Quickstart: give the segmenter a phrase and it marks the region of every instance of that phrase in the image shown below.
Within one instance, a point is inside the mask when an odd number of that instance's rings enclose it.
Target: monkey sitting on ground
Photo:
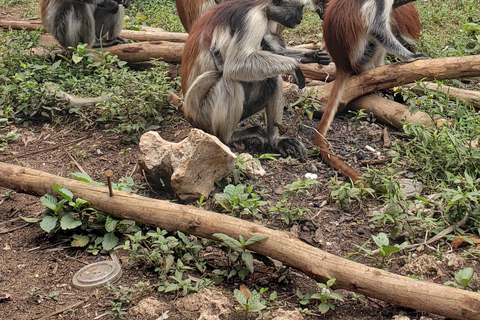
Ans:
[[[183,112],[192,125],[218,137],[223,142],[227,144],[238,141],[243,141],[253,138],[258,139],[264,146],[268,144],[284,156],[292,155],[306,161],[306,149],[298,139],[280,137],[278,126],[282,122],[283,108],[283,92],[281,74],[295,74],[300,62],[304,63],[313,62],[327,64],[329,60],[328,54],[322,51],[308,50],[297,50],[284,47],[271,32],[269,27],[274,21],[290,28],[296,27],[303,19],[303,10],[306,0],[231,0],[213,7],[195,23],[186,42],[182,60],[181,77],[184,98]],[[258,112],[266,108],[267,120],[267,133],[258,127],[248,128],[244,130],[235,130],[238,123]]]
[[[315,136],[315,143],[320,149],[323,160],[337,170],[341,170],[342,174],[350,178],[355,182],[361,179],[360,175],[330,152],[325,141],[326,134],[337,111],[345,109],[345,105],[340,103],[345,89],[350,77],[370,70],[378,66],[383,65],[385,53],[389,53],[396,56],[406,62],[427,58],[426,56],[412,53],[403,46],[392,32],[392,24],[391,20],[393,0],[330,0],[326,8],[324,17],[323,30],[324,39],[327,50],[330,54],[336,66],[336,77],[324,113],[318,126]]]
[[[130,0],[40,0],[41,18],[45,27],[64,48],[75,47],[80,43],[87,43],[89,47],[106,47],[129,42],[130,41],[119,36],[124,24],[124,7],[130,6]],[[102,38],[108,33],[107,40]]]

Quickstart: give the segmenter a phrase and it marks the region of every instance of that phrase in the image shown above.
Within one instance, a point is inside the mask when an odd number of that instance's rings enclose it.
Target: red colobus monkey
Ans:
[[[56,39],[64,48],[75,47],[81,42],[88,43],[89,47],[110,46],[130,42],[119,36],[124,24],[124,7],[130,6],[130,0],[40,0],[41,18],[45,27]],[[106,40],[100,40],[107,34],[108,32],[108,36]]]
[[[361,180],[360,175],[336,157],[331,154],[325,142],[325,136],[337,111],[342,109],[346,106],[339,104],[350,76],[362,73],[382,64],[386,52],[395,55],[407,63],[426,56],[412,53],[402,45],[392,32],[392,26],[391,17],[393,0],[330,0],[325,11],[323,27],[323,34],[326,47],[335,63],[337,72],[333,87],[323,115],[315,135],[315,145],[320,147],[323,160],[337,170],[341,170],[344,175],[355,181]]]
[[[184,99],[183,112],[192,125],[218,137],[224,143],[247,140],[253,138],[258,139],[264,146],[268,144],[285,156],[292,155],[306,161],[306,149],[298,139],[279,137],[278,124],[282,122],[283,108],[283,94],[281,73],[291,74],[295,73],[300,62],[315,62],[328,65],[329,55],[322,51],[288,49],[280,42],[278,37],[269,31],[269,26],[275,22],[290,28],[296,27],[303,19],[303,8],[308,0],[231,0],[215,6],[202,16],[194,25],[186,42],[182,60],[181,77]],[[267,120],[267,133],[258,127],[249,128],[244,130],[234,130],[239,122],[262,110],[266,108]]]
[[[198,19],[212,7],[215,5],[230,0],[175,0],[178,14],[182,24],[187,32],[191,32],[190,31],[193,25]],[[272,31],[279,35],[281,34],[284,28],[281,24],[271,25],[270,27]]]
[[[393,3],[393,10],[391,18],[391,29],[393,34],[403,43],[413,43],[418,40],[422,26],[420,21],[418,12],[412,2],[401,4],[403,3],[398,0]],[[330,0],[312,0],[314,10],[323,21],[326,7],[329,1]],[[397,2],[401,2],[397,5],[396,7]],[[404,2],[408,0],[401,0]]]

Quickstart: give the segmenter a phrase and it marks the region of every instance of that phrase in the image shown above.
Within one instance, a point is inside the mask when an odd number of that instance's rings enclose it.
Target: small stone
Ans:
[[[247,153],[243,153],[237,156],[242,160],[244,168],[239,169],[246,174],[250,179],[256,179],[265,175],[266,173],[262,166],[255,161],[253,161],[253,156]]]
[[[258,284],[263,287],[267,286],[268,284],[269,286],[269,280],[265,278],[261,278],[258,280]]]
[[[365,230],[361,227],[359,227],[356,231],[356,233],[360,235],[364,235],[365,234]]]
[[[340,239],[342,239],[344,237],[342,233],[340,232],[336,232],[337,237]]]
[[[318,171],[318,170],[316,166],[313,162],[310,162],[310,163],[306,165],[306,171],[313,173],[319,172]]]

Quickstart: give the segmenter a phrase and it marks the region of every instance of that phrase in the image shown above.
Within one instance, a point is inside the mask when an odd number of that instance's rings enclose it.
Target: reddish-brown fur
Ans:
[[[191,28],[196,20],[200,17],[200,11],[203,4],[207,2],[211,2],[211,0],[176,0],[177,11],[182,24],[188,33],[191,29]]]
[[[351,75],[359,74],[364,71],[361,65],[357,65],[353,63],[353,55],[365,29],[359,13],[361,3],[355,0],[347,1],[335,0],[331,0],[328,4],[325,11],[325,19],[323,27],[324,40],[328,51],[333,58],[337,69],[336,79],[334,84],[322,118],[317,128],[317,132],[315,135],[314,142],[320,149],[321,155],[325,162],[335,169],[340,171],[344,176],[349,177],[352,181],[357,182],[361,181],[361,175],[344,163],[337,157],[333,155],[326,144],[325,137],[336,113],[345,108],[344,104],[339,103],[345,87]],[[419,36],[421,26],[418,14],[412,2],[395,9],[392,14],[391,21],[392,33],[416,40]]]
[[[40,0],[40,6],[41,20],[44,21],[45,21],[46,14],[47,8],[50,2],[50,0]]]
[[[337,72],[342,71],[348,74],[355,74],[359,72],[356,66],[352,65],[350,57],[344,53],[352,53],[357,45],[365,27],[359,14],[348,14],[352,12],[360,12],[360,5],[356,0],[342,2],[339,6],[336,6],[336,0],[331,0],[326,7],[325,15],[331,17],[331,19],[325,20],[323,25],[324,35],[324,41],[328,48],[330,56],[334,58],[337,70]],[[332,8],[335,8],[335,14],[332,14]],[[336,32],[326,32],[324,31],[334,30]],[[345,16],[349,17],[346,20]]]
[[[418,40],[419,38],[422,27],[421,23],[419,19],[419,14],[412,2],[398,7],[393,11],[392,20],[392,31],[397,35],[405,36],[414,40]]]
[[[196,22],[196,27],[192,29],[186,41],[183,54],[182,53],[181,74],[181,84],[183,93],[186,94],[191,73],[193,66],[197,64],[197,59],[201,51],[208,51],[212,40],[211,36],[212,36],[215,25],[209,22],[216,14],[216,9],[210,10]],[[203,32],[207,36],[200,45],[200,41]],[[195,59],[187,59],[184,57],[195,57]]]

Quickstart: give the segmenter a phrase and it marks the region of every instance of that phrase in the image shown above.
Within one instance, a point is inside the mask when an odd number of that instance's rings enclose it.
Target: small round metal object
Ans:
[[[100,262],[93,263],[84,267],[75,273],[72,280],[73,284],[76,288],[83,289],[88,289],[98,287],[104,285],[108,282],[113,283],[117,281],[121,277],[122,273],[121,268],[119,264],[113,261],[102,261]]]

